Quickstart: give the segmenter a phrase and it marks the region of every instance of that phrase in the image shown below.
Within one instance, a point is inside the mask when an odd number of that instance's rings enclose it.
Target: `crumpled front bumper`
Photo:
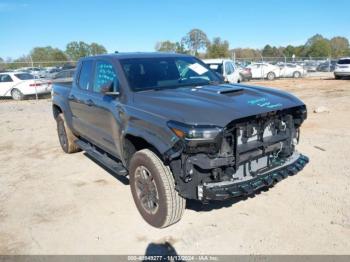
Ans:
[[[280,181],[288,176],[291,176],[296,174],[303,169],[305,165],[309,162],[309,158],[295,151],[294,153],[285,163],[280,166],[274,168],[264,173],[259,174],[253,178],[243,181],[225,181],[213,183],[209,183],[199,186],[198,187],[198,199],[203,200],[223,200],[232,197],[245,196],[253,194],[256,191],[264,187],[268,187],[275,183]]]

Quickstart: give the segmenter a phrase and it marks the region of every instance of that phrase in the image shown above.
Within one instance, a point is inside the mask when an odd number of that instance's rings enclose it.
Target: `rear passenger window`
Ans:
[[[81,89],[86,90],[87,90],[90,88],[91,82],[91,75],[93,71],[93,61],[89,60],[87,61],[83,61],[79,77],[78,85]]]
[[[106,84],[110,82],[113,82],[115,88],[116,84],[117,76],[113,66],[111,63],[103,61],[97,61],[96,66],[95,74],[95,78],[93,87],[93,91],[98,93],[101,91],[101,87]],[[113,91],[117,91],[119,90],[115,90]]]

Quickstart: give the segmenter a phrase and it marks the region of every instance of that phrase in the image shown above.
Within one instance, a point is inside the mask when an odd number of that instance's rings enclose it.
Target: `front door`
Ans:
[[[120,126],[120,120],[118,112],[121,107],[119,97],[107,95],[101,92],[101,88],[108,83],[113,83],[113,91],[119,92],[119,83],[116,71],[113,64],[109,61],[105,60],[97,60],[95,64],[94,77],[90,97],[90,101],[89,115],[87,119],[92,130],[93,131],[92,138],[95,142],[105,150],[116,156],[120,156],[120,150],[119,146],[121,133]]]

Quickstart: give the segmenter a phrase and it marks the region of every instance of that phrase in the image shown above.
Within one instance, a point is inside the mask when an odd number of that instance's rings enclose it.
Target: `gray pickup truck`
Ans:
[[[121,176],[128,176],[134,201],[142,217],[151,225],[157,227],[165,227],[175,223],[181,219],[185,208],[186,199],[194,199],[206,202],[210,200],[222,200],[232,197],[249,195],[263,187],[268,187],[288,176],[296,174],[307,164],[308,158],[295,150],[300,134],[300,127],[307,116],[306,106],[297,98],[285,92],[268,88],[243,85],[232,85],[223,83],[221,78],[198,59],[192,56],[169,53],[118,53],[84,58],[79,61],[72,83],[56,83],[53,88],[53,115],[57,122],[57,129],[60,143],[65,153],[73,153],[82,150],[106,167]]]

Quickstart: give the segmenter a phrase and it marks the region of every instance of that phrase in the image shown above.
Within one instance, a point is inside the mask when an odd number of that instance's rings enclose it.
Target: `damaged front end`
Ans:
[[[232,121],[226,127],[206,126],[189,126],[176,122],[169,121],[169,126],[180,139],[171,150],[166,153],[165,157],[171,168],[175,178],[178,192],[185,198],[204,200],[220,200],[232,197],[251,194],[258,189],[270,185],[281,180],[287,176],[296,174],[309,162],[307,157],[295,151],[295,147],[299,140],[300,127],[307,115],[305,105],[299,107],[252,116]]]

